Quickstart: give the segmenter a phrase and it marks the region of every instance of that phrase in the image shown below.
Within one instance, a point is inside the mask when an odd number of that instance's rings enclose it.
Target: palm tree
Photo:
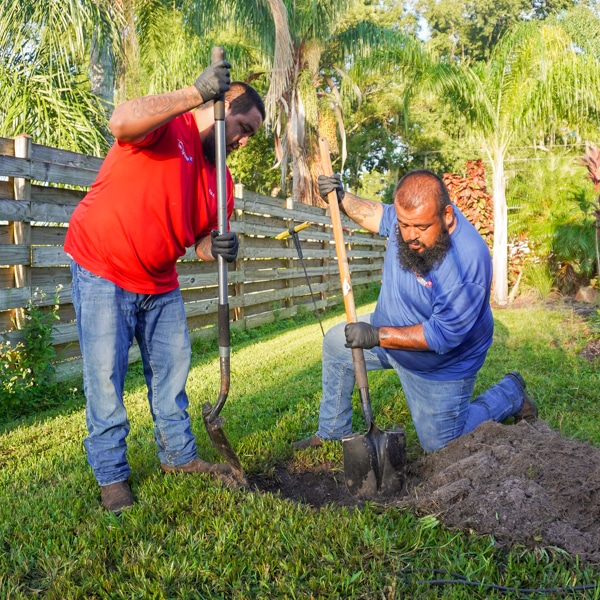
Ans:
[[[507,258],[507,209],[505,189],[505,160],[511,144],[518,140],[551,141],[562,135],[578,140],[584,132],[585,124],[597,119],[600,102],[600,64],[597,57],[580,44],[575,45],[567,30],[568,17],[541,22],[524,22],[512,29],[493,50],[488,61],[469,66],[442,64],[433,67],[427,74],[426,86],[430,90],[434,90],[451,106],[481,147],[491,164],[494,207],[494,245],[493,249],[494,277],[493,288],[495,302],[506,305],[508,295]],[[588,23],[597,24],[596,17],[589,10]]]
[[[92,47],[92,24],[103,24],[97,31],[96,40],[116,41],[115,13],[109,1],[85,0],[63,4],[48,0],[3,0],[0,7],[0,88],[3,92],[0,104],[0,135],[11,136],[26,132],[37,142],[99,155],[107,148],[105,107],[94,94],[87,71]]]
[[[361,100],[365,91],[372,94],[386,89],[380,74],[386,73],[388,87],[394,77],[400,78],[407,67],[423,60],[421,44],[392,27],[381,27],[372,22],[353,22],[345,18],[350,8],[363,4],[354,0],[328,0],[316,2],[309,0],[268,0],[230,3],[223,0],[198,1],[187,4],[188,17],[197,31],[211,31],[222,20],[241,28],[260,50],[251,78],[263,71],[268,74],[270,83],[266,97],[267,125],[274,135],[276,153],[282,176],[282,188],[286,185],[288,164],[292,165],[292,194],[295,199],[309,204],[315,201],[313,182],[319,169],[318,145],[317,140],[319,133],[326,133],[332,149],[336,149],[339,135],[342,167],[345,156],[344,110]],[[373,86],[371,77],[377,72],[381,79]],[[360,88],[366,81],[372,84],[367,90]]]

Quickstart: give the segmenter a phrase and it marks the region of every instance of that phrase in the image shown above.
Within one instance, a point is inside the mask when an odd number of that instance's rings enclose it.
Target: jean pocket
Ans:
[[[102,279],[102,277],[84,268],[80,265],[76,263],[76,265],[78,272],[78,276],[81,278],[85,278],[89,280],[98,280]]]

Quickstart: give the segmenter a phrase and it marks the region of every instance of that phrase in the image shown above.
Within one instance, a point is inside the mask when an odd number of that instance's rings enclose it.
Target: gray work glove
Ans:
[[[358,322],[354,323],[348,323],[345,327],[346,342],[345,347],[350,348],[358,348],[369,349],[380,345],[379,336],[379,328],[365,322]]]
[[[229,71],[231,64],[225,60],[221,60],[208,67],[197,79],[194,84],[205,103],[224,93],[230,89],[230,75]]]
[[[218,231],[213,230],[211,233],[211,252],[215,260],[220,255],[228,262],[233,262],[237,256],[239,245],[238,236],[233,232],[227,232],[219,235]]]
[[[318,188],[320,196],[327,202],[328,201],[327,196],[331,191],[335,190],[337,196],[338,204],[340,204],[343,200],[345,193],[340,175],[338,174],[333,176],[319,175],[318,180]]]

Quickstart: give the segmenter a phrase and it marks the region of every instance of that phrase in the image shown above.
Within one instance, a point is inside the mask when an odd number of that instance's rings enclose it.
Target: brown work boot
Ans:
[[[127,480],[104,486],[101,486],[101,503],[104,509],[117,513],[130,508],[134,503],[134,497]]]
[[[227,475],[231,474],[231,468],[229,465],[222,463],[211,463],[204,461],[198,457],[196,457],[191,461],[183,465],[173,466],[161,464],[161,469],[167,473],[180,473],[193,474],[206,473],[216,475]]]
[[[225,486],[234,489],[246,486],[246,481],[233,471],[230,465],[222,463],[212,463],[204,461],[197,457],[191,461],[183,465],[173,466],[161,464],[161,468],[164,472],[169,473],[201,474],[205,473],[214,476],[222,482]]]
[[[515,371],[506,374],[513,378],[518,382],[524,393],[524,399],[522,409],[514,415],[514,422],[517,423],[524,420],[531,423],[537,419],[538,415],[538,410],[536,405],[525,391],[526,385],[525,381],[519,372]]]
[[[317,448],[323,446],[323,440],[316,435],[311,436],[293,443],[292,444],[292,448],[295,450],[310,448]]]

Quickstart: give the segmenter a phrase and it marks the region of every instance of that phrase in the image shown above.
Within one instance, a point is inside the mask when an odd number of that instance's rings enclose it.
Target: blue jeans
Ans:
[[[185,387],[191,359],[191,349],[182,297],[179,289],[163,294],[149,295],[129,292],[111,282],[88,271],[72,261],[72,298],[75,309],[83,361],[84,391],[87,400],[86,419],[89,435],[84,441],[89,463],[99,484],[103,486],[126,480],[131,472],[126,457],[126,439],[130,427],[123,399],[124,384],[128,366],[128,353],[135,337],[140,349],[151,414],[154,422],[154,435],[161,463],[173,466],[183,465],[197,456],[196,445],[187,411],[188,403]]]
[[[400,366],[384,348],[376,347],[364,352],[367,371],[386,369],[394,369],[399,377],[411,414],[412,419],[421,445],[426,452],[433,452],[445,446],[452,440],[475,429],[481,423],[488,420],[500,422],[517,413],[523,407],[524,391],[513,377],[505,377],[497,384],[471,401],[476,376],[450,381],[439,381],[424,378]],[[351,398],[355,383],[355,377],[351,349],[345,348],[345,323],[340,323],[328,331],[323,341],[322,362],[322,396],[317,436],[323,439],[339,440],[345,435],[352,433],[352,407]],[[370,323],[370,314],[358,318]]]

